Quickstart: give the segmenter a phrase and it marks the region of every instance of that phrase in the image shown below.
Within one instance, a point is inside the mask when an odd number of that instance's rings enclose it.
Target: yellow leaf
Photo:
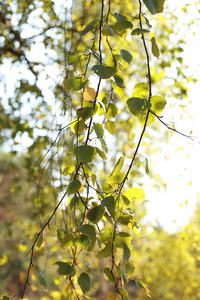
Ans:
[[[80,194],[81,194],[84,188],[84,186],[81,182],[81,186],[78,191]]]
[[[107,296],[107,300],[122,300],[122,297],[117,293],[112,293]]]
[[[87,87],[83,93],[83,97],[85,101],[93,101],[96,97],[96,91],[92,88],[88,87],[88,89]]]

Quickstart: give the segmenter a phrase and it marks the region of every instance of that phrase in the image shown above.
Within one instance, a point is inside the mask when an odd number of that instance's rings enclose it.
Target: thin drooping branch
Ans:
[[[147,113],[143,127],[142,131],[140,135],[139,140],[137,144],[136,148],[134,152],[133,157],[130,164],[126,174],[123,180],[118,186],[116,190],[118,191],[119,195],[120,195],[122,189],[126,181],[134,163],[136,157],[142,141],[144,134],[146,130],[148,120],[150,112],[150,110],[148,110]],[[141,36],[141,37],[146,56],[147,74],[149,86],[149,92],[148,101],[150,102],[152,94],[152,82],[151,77],[150,60],[148,50],[146,44],[145,38],[143,32]],[[142,24],[142,5],[141,0],[139,0],[139,19],[140,29],[143,29]]]

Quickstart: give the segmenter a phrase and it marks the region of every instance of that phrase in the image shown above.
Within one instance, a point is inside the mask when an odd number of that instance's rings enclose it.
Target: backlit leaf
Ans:
[[[115,133],[116,129],[116,125],[114,121],[111,121],[109,120],[105,122],[105,127],[108,132],[113,135]]]
[[[153,111],[158,115],[160,115],[165,107],[165,106],[167,103],[165,99],[166,98],[164,98],[160,96],[153,96],[151,99],[151,105],[152,103],[151,110]]]
[[[122,300],[122,297],[117,293],[112,293],[107,296],[107,300]]]
[[[115,117],[117,115],[118,111],[118,110],[117,106],[113,103],[109,103],[107,111],[107,118],[108,120]]]
[[[86,127],[86,125],[84,121],[80,119],[77,119],[73,121],[70,126],[71,129],[74,134],[77,134],[77,130],[79,135],[80,134],[84,131],[84,130]]]
[[[112,176],[116,175],[120,172],[122,167],[123,167],[124,162],[124,158],[122,155],[118,160],[110,176]]]
[[[140,188],[129,188],[127,191],[122,194],[122,196],[125,196],[128,200],[132,202],[133,200],[137,200],[140,201],[144,200],[145,196],[144,190]]]
[[[80,59],[82,55],[67,55],[67,60],[68,64],[72,64],[76,62]]]
[[[149,90],[146,84],[142,82],[143,83],[140,83],[136,84],[133,90],[133,96],[137,98],[147,99],[149,95]]]
[[[122,295],[123,299],[124,300],[129,300],[129,296],[127,291],[122,287],[120,289],[120,294]]]
[[[112,243],[110,242],[108,242],[106,246],[101,250],[97,253],[97,257],[101,257],[106,258],[112,256]]]
[[[102,151],[97,147],[95,147],[96,151],[99,156],[105,160],[107,159],[107,158],[104,152]]]
[[[160,54],[159,49],[157,45],[155,37],[152,37],[151,40],[152,48],[152,52],[155,57],[159,57]]]
[[[89,87],[85,89],[83,93],[83,97],[85,101],[90,101],[94,100],[96,96],[96,92],[94,88],[91,88]]]

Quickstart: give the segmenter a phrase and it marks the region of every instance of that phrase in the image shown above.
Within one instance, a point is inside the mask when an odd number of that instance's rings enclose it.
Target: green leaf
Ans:
[[[81,36],[82,36],[92,31],[96,28],[97,24],[98,24],[96,20],[93,20],[87,25],[86,26],[81,32]]]
[[[128,225],[130,223],[131,217],[127,215],[128,216],[119,216],[117,220],[117,224],[118,223],[125,225]]]
[[[99,138],[99,139],[101,143],[101,145],[104,151],[107,153],[108,151],[107,145],[104,139],[103,138]]]
[[[128,278],[130,278],[134,272],[135,268],[135,267],[131,262],[127,262],[125,269],[127,277]]]
[[[112,196],[108,196],[110,197],[106,197],[101,201],[103,202],[101,202],[104,207],[106,207],[111,216],[114,217],[115,213],[115,204],[116,206],[115,198]]]
[[[67,78],[64,82],[64,87],[67,92],[68,92],[72,89],[76,91],[78,91],[85,87],[86,83],[87,85],[88,79],[84,77],[76,77],[74,78]]]
[[[103,138],[104,133],[103,126],[99,123],[93,123],[93,126],[96,134],[98,138],[101,137],[99,138]]]
[[[39,277],[39,281],[40,283],[43,287],[46,292],[47,290],[47,282],[45,272],[42,272],[41,270]]]
[[[159,54],[159,49],[157,45],[155,37],[152,37],[151,40],[152,48],[152,52],[155,57],[159,57],[160,53]]]
[[[82,55],[67,55],[67,60],[68,64],[72,64],[76,62],[80,59]]]
[[[100,205],[98,206],[93,207],[88,211],[87,216],[88,220],[93,223],[95,224],[99,222],[100,218],[101,220],[103,216],[105,211],[103,207],[101,206],[103,205]]]
[[[146,84],[142,82],[143,83],[140,83],[136,84],[133,90],[133,95],[134,97],[139,98],[145,99],[149,97],[149,90]]]
[[[97,257],[101,257],[106,258],[112,256],[112,243],[110,242],[108,242],[106,246],[101,250],[97,253]]]
[[[37,247],[39,247],[40,248],[43,243],[43,232],[41,232],[37,241],[37,245],[36,243]]]
[[[145,158],[145,168],[146,174],[149,174],[149,171],[148,160],[149,159]]]
[[[81,227],[79,227],[78,231],[84,234],[92,237],[96,237],[96,233],[95,228],[93,225],[87,224],[82,225]]]
[[[143,16],[145,20],[146,24],[150,29],[152,26],[149,21],[148,18],[147,18],[144,16]]]
[[[84,294],[90,290],[91,283],[90,278],[88,274],[83,272],[78,278],[78,283],[81,288],[81,289]]]
[[[89,237],[89,236],[82,234],[78,235],[74,240],[74,244],[78,246],[83,249],[88,250],[86,251],[91,251],[92,247],[92,243]]]
[[[143,0],[144,3],[151,14],[156,14],[158,9],[158,5],[156,0]]]
[[[123,280],[125,286],[127,283],[127,278],[126,273],[124,268],[121,268],[121,276]]]
[[[124,158],[122,155],[118,160],[110,176],[112,177],[112,176],[116,175],[120,172],[122,167],[123,167],[124,162]]]
[[[122,22],[127,21],[127,17],[123,15],[115,13],[113,14],[115,15],[113,15],[118,22]]]
[[[92,69],[96,75],[97,75],[103,79],[107,79],[113,76],[116,72],[116,68],[108,66],[98,65],[94,65],[92,68]]]
[[[127,100],[127,104],[129,109],[131,113],[135,116],[143,115],[145,111],[151,108],[151,104],[148,100],[139,98],[130,98]]]
[[[75,152],[74,150],[75,155],[79,158],[82,163],[86,163],[91,162],[94,156],[96,151],[94,147],[87,145],[81,145],[83,146],[76,147]]]
[[[127,291],[122,287],[120,289],[120,294],[122,295],[123,299],[124,300],[129,300],[129,296]]]
[[[116,126],[115,122],[109,120],[105,122],[105,127],[108,132],[113,135],[114,134],[116,130]]]
[[[74,238],[73,234],[67,233],[61,243],[61,247],[63,248],[67,247],[68,248],[72,248],[74,245]]]
[[[126,50],[122,49],[121,48],[120,53],[124,61],[126,61],[129,65],[132,59],[132,55],[130,54],[131,53]]]
[[[118,110],[117,106],[113,103],[109,103],[107,111],[107,118],[108,120],[115,117],[117,115],[118,111]]]
[[[131,32],[131,35],[138,35],[150,32],[150,31],[146,29],[137,28],[135,29]]]
[[[117,22],[115,25],[116,31],[117,29],[117,33],[120,37],[121,36],[126,33],[127,28],[128,29],[132,29],[133,28],[133,24],[131,22],[127,21],[122,21],[124,22]]]
[[[106,24],[105,24],[102,29],[102,34],[105,36],[114,36],[114,33],[113,28]]]
[[[158,4],[157,13],[163,12],[164,8],[164,6],[165,0],[156,0],[157,4]]]
[[[117,280],[116,279],[115,275],[113,273],[110,269],[111,268],[106,267],[108,268],[104,268],[104,272],[106,276],[110,281],[110,282],[114,284]]]
[[[115,75],[113,76],[115,84],[119,87],[122,88],[126,87],[124,85],[124,78],[120,75]]]
[[[83,107],[85,108],[81,108],[77,109],[77,114],[79,118],[80,116],[83,120],[84,121],[85,121],[90,118],[94,116],[95,112],[93,108],[89,107]]]
[[[139,188],[129,188],[127,191],[122,194],[122,197],[126,197],[128,200],[132,202],[134,200],[143,201],[145,197],[145,194],[143,189]]]
[[[101,158],[105,160],[107,159],[107,158],[104,152],[102,151],[97,147],[95,147],[96,151]]]
[[[1,295],[1,298],[0,299],[3,300],[10,300],[10,298],[11,297],[7,296],[7,294]]]
[[[67,193],[68,195],[73,194],[79,190],[81,186],[81,182],[77,179],[76,179],[72,181],[69,185],[67,189]]]
[[[126,244],[127,243],[123,243],[123,260],[125,261],[129,261],[130,255],[131,257],[131,252],[129,248]]]
[[[62,242],[63,241],[65,237],[68,233],[65,229],[58,229],[57,232],[57,236],[59,241]]]
[[[165,106],[167,103],[165,99],[166,98],[164,98],[160,96],[153,96],[151,99],[151,105],[152,103],[151,110],[153,111],[158,115],[160,115],[165,107]]]
[[[74,266],[69,264],[69,263],[58,261],[54,264],[57,264],[59,267],[58,272],[60,275],[73,276],[76,274],[76,271]]]

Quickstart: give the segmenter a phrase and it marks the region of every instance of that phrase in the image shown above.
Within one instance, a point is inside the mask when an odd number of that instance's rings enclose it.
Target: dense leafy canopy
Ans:
[[[143,299],[151,295],[155,299],[200,299],[196,278],[199,276],[199,226],[196,220],[182,232],[171,235],[160,228],[148,228],[145,224],[140,227],[145,215],[145,192],[143,188],[144,179],[150,175],[148,157],[157,151],[154,142],[162,125],[170,131],[177,131],[162,120],[168,97],[175,97],[178,105],[184,107],[183,100],[179,105],[179,100],[187,96],[187,83],[193,79],[185,77],[181,56],[184,39],[171,43],[170,36],[175,35],[176,18],[164,11],[165,0],[126,1],[126,6],[119,0],[84,1],[20,0],[5,0],[0,3],[0,64],[6,75],[2,77],[2,86],[6,90],[5,97],[1,97],[0,140],[2,144],[1,171],[4,185],[2,189],[2,209],[0,223],[4,225],[1,235],[3,242],[0,247],[0,263],[2,270],[0,288],[3,292],[2,300],[8,299],[16,293],[18,298],[39,299]],[[174,88],[169,90],[168,84],[169,76]],[[160,179],[151,171],[152,181]],[[161,140],[165,141],[167,132]],[[199,216],[198,208],[195,217]]]

